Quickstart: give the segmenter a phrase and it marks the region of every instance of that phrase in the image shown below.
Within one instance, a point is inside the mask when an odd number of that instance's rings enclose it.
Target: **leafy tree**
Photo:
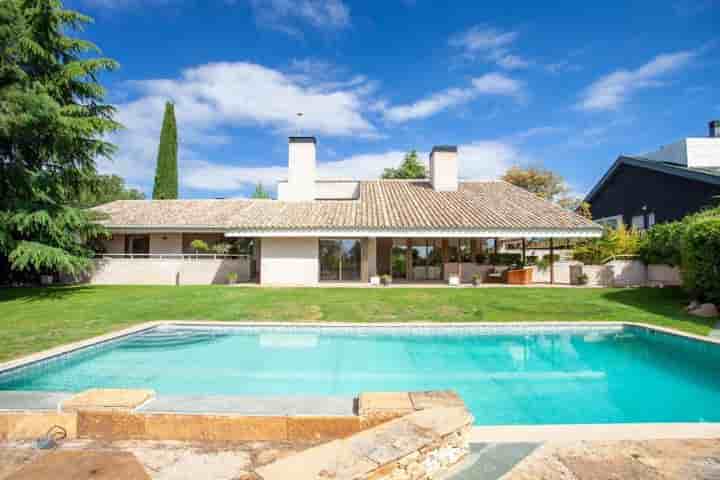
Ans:
[[[634,255],[638,253],[640,249],[642,236],[637,230],[632,229],[628,229],[622,224],[616,229],[609,228],[605,229],[601,237],[587,240],[580,242],[574,247],[573,254],[573,259],[580,261],[586,264],[600,264],[619,255]]]
[[[591,209],[591,205],[587,202],[586,202],[581,198],[577,197],[567,196],[558,199],[556,203],[563,208],[574,212],[588,219],[592,219]]]
[[[426,178],[427,174],[425,165],[419,161],[417,151],[413,150],[406,154],[402,163],[398,168],[386,168],[382,175],[382,179],[419,179]]]
[[[563,177],[547,169],[536,167],[523,168],[518,166],[513,166],[503,175],[502,180],[527,190],[547,200],[554,201],[560,196],[566,194],[568,190],[565,184]]]
[[[178,176],[177,153],[178,148],[176,123],[174,111],[174,106],[171,102],[167,102],[165,108],[159,146],[153,192],[153,199],[178,199]]]
[[[103,102],[105,92],[98,80],[99,73],[116,69],[116,61],[92,55],[100,51],[92,43],[69,36],[69,32],[80,31],[91,18],[64,8],[60,0],[1,0],[0,5],[0,270],[3,275],[35,275],[42,273],[78,274],[88,269],[92,252],[86,245],[87,240],[106,234],[105,230],[93,220],[93,214],[71,205],[96,175],[95,158],[111,156],[115,147],[102,138],[120,127],[113,119],[114,109]]]
[[[99,175],[88,182],[87,187],[81,192],[79,197],[76,202],[77,206],[84,208],[88,208],[118,200],[140,200],[145,199],[145,194],[137,189],[127,187],[123,178],[116,175]]]
[[[270,193],[265,190],[263,184],[259,181],[256,186],[255,190],[252,195],[251,198],[260,199],[270,199],[271,197]]]

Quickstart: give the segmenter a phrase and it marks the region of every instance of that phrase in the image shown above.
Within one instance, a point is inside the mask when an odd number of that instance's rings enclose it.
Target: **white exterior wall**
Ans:
[[[436,191],[456,191],[458,188],[458,156],[457,152],[448,152],[439,150],[432,153],[430,159],[430,174],[433,187]]]
[[[698,137],[696,138],[687,138],[669,145],[661,147],[659,150],[642,155],[649,159],[662,162],[669,162],[692,167],[720,167],[720,138],[709,138]]]
[[[688,167],[720,167],[720,138],[711,138],[686,138],[687,152]]]
[[[319,280],[319,237],[305,237],[303,238],[263,238],[261,253],[261,283],[265,285],[317,285]]]
[[[151,234],[149,241],[149,254],[182,254],[182,233],[160,233],[158,234]]]
[[[319,181],[315,183],[315,193],[317,199],[355,199],[359,198],[359,181],[339,181],[335,182],[329,181]]]

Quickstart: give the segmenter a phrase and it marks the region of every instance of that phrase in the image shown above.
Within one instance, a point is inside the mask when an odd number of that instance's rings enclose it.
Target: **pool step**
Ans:
[[[250,416],[355,416],[355,399],[351,396],[202,396],[188,396],[160,395],[139,408],[138,412],[153,413],[217,414],[226,414]]]

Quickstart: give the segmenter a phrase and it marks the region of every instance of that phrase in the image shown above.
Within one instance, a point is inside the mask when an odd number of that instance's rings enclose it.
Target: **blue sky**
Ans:
[[[574,193],[585,194],[620,153],[643,153],[686,136],[706,136],[708,120],[720,118],[720,0],[552,2],[552,9],[533,1],[499,2],[411,0],[66,0],[66,5],[95,17],[95,22],[82,34],[122,65],[119,71],[102,76],[125,130],[111,138],[120,148],[113,162],[101,162],[101,170],[123,175],[129,183],[150,192],[164,101],[175,101],[180,140],[180,180],[182,197],[231,197],[248,195],[259,180],[270,187],[286,173],[288,134],[317,135],[319,162],[323,176],[376,178],[383,168],[398,164],[406,150],[417,149],[425,157],[434,144],[458,144],[463,178],[495,178],[511,165],[542,165],[563,175]]]

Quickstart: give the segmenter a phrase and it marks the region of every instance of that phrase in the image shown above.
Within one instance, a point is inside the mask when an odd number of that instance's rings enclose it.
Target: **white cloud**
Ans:
[[[293,35],[301,35],[301,30],[297,27],[298,23],[308,24],[318,29],[335,30],[341,29],[350,25],[350,9],[342,0],[250,0],[250,4],[254,10],[257,24],[271,28]]]
[[[592,111],[612,110],[616,109],[626,102],[636,91],[661,85],[658,78],[664,75],[680,69],[688,65],[697,54],[693,51],[682,51],[674,53],[658,55],[649,62],[634,70],[619,70],[602,77],[586,88],[580,101],[576,106],[579,110]]]
[[[453,88],[438,92],[408,105],[385,106],[383,112],[385,119],[391,122],[398,123],[414,119],[425,118],[451,107],[471,101],[481,95],[509,96],[519,98],[523,97],[524,84],[518,81],[499,73],[491,73],[472,79],[470,87],[462,88]]]
[[[303,131],[332,136],[377,137],[376,129],[365,116],[364,110],[367,106],[367,82],[361,79],[352,79],[344,85],[335,85],[331,88],[321,85],[313,85],[309,78],[302,82],[285,73],[256,64],[239,62],[208,64],[185,70],[179,78],[135,81],[128,84],[140,95],[135,100],[118,105],[117,118],[126,128],[109,138],[120,148],[113,162],[104,160],[99,162],[100,171],[117,173],[134,183],[151,182],[165,101],[174,101],[181,145],[180,158],[190,161],[201,161],[203,156],[195,151],[201,147],[229,143],[231,139],[223,134],[224,129],[247,125],[255,125],[276,130],[285,134]],[[305,113],[301,119],[296,116],[297,111]]]
[[[487,61],[493,62],[502,68],[510,70],[528,68],[533,62],[518,55],[510,53],[510,48],[517,38],[519,33],[512,31],[505,31],[490,27],[477,25],[464,32],[452,36],[448,42],[452,46],[461,49],[464,55],[469,58],[483,58]]]
[[[203,161],[190,162],[184,167],[182,179],[184,186],[197,190],[218,191],[237,191],[261,181],[269,189],[275,190],[277,180],[288,177],[286,165],[280,165],[264,167],[239,167]],[[483,140],[459,146],[459,177],[466,179],[498,179],[511,165],[532,163],[532,159],[520,151],[516,146],[502,140]],[[378,179],[385,168],[399,166],[406,152],[398,150],[390,150],[386,152],[359,154],[335,161],[321,161],[318,166],[318,176],[326,178]],[[428,152],[418,152],[419,156],[427,163]]]

